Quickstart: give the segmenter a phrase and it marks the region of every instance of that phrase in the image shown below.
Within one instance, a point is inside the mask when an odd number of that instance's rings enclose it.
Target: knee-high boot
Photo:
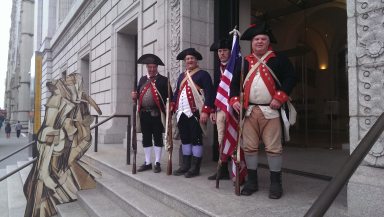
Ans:
[[[241,191],[241,195],[249,196],[253,194],[253,193],[258,191],[258,179],[257,170],[248,169],[248,178],[244,185],[243,189]]]
[[[271,182],[269,192],[269,198],[273,199],[277,199],[281,198],[282,194],[283,194],[282,181],[282,172],[280,171],[278,172],[270,171],[270,180]]]
[[[185,172],[185,177],[188,178],[194,177],[199,175],[200,171],[200,168],[202,159],[203,158],[199,157],[192,156],[192,165],[190,169],[186,174]]]
[[[181,167],[174,171],[173,170],[173,175],[177,176],[181,176],[182,175],[189,171],[189,170],[191,167],[191,157],[193,156],[189,155],[183,155],[183,159]]]

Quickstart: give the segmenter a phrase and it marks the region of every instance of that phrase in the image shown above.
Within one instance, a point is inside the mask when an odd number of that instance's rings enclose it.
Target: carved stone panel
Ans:
[[[351,118],[350,126],[351,148],[351,152],[356,148],[358,144],[375,122],[378,118],[375,116],[370,116],[372,117],[367,117]],[[384,135],[381,135],[378,140],[372,148],[367,155],[364,160],[364,163],[371,166],[380,167],[384,167]]]
[[[180,51],[181,33],[181,27],[180,23],[181,19],[180,2],[179,0],[170,0],[169,2],[170,20],[169,27],[171,35],[170,36],[170,54],[169,58],[170,68],[169,67],[170,74],[170,78],[171,84],[176,84],[176,80],[177,80],[180,68],[180,61],[176,60],[176,57]]]
[[[384,17],[384,1],[357,0],[349,5],[354,7],[354,13],[349,13],[350,16],[348,24],[349,62],[350,104],[350,113],[351,117],[350,126],[350,133],[351,151],[353,151],[361,140],[384,110]],[[384,167],[384,136],[382,135],[364,160],[366,164],[377,167]]]

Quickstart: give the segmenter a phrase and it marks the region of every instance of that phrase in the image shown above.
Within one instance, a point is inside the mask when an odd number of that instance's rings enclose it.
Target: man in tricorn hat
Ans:
[[[248,173],[248,178],[241,192],[242,195],[251,195],[258,190],[257,170],[259,145],[261,141],[264,143],[268,161],[270,173],[270,181],[269,198],[274,199],[278,199],[283,195],[282,182],[282,129],[279,110],[282,105],[287,101],[291,92],[295,85],[297,79],[292,65],[288,58],[273,51],[270,45],[271,42],[276,44],[276,40],[273,36],[270,28],[265,21],[261,21],[250,26],[241,36],[241,40],[247,40],[251,41],[252,53],[244,58],[244,82],[240,85],[240,78],[239,74],[233,78],[231,85],[231,96],[230,103],[234,109],[238,112],[242,109],[246,109],[243,130],[243,146]],[[240,87],[244,94],[244,99],[243,106],[239,104]]]
[[[182,151],[183,157],[181,167],[173,172],[174,175],[179,176],[184,174],[187,179],[199,175],[203,152],[202,135],[210,113],[211,113],[214,99],[212,80],[208,72],[200,69],[198,65],[198,60],[202,60],[201,54],[193,48],[188,48],[179,53],[176,60],[185,60],[186,70],[182,73],[181,73],[177,81],[177,87],[173,98],[174,110],[176,114],[177,124],[180,134],[182,145]]]
[[[226,38],[222,38],[211,45],[210,50],[216,52],[219,60],[220,64],[218,68],[214,73],[214,89],[216,93],[220,83],[221,77],[224,73],[229,59],[231,54],[232,40]],[[218,108],[214,108],[214,112],[212,112],[210,117],[212,122],[216,124],[218,139],[219,148],[213,151],[215,155],[220,150],[220,146],[223,140],[225,131],[226,119],[226,113]],[[224,160],[221,165],[220,179],[230,179],[228,168],[228,161],[224,162]],[[217,173],[216,173],[208,177],[208,180],[216,180]]]
[[[164,126],[162,122],[162,116],[165,115],[165,101],[168,97],[168,78],[159,74],[158,69],[158,65],[164,66],[164,64],[159,57],[153,54],[143,54],[137,61],[138,64],[146,64],[147,75],[141,77],[136,90],[132,92],[132,99],[134,100],[138,99],[138,111],[140,119],[141,131],[143,135],[143,139],[142,143],[144,148],[145,160],[144,164],[139,167],[137,171],[140,172],[153,169],[152,168],[151,154],[153,145],[152,140],[153,137],[154,143],[155,161],[154,168],[154,172],[157,173],[161,172],[160,162],[161,158],[163,143],[163,139],[162,134],[164,130]]]

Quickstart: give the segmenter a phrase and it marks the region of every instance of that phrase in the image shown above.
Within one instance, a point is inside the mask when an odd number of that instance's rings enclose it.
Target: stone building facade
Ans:
[[[292,140],[306,147],[317,147],[321,143],[334,148],[333,143],[339,148],[343,146],[352,151],[383,110],[383,66],[382,14],[384,3],[378,0],[293,1],[273,0],[268,1],[234,0],[39,0],[35,0],[35,28],[34,48],[43,56],[42,105],[47,101],[48,93],[45,87],[46,82],[67,73],[77,72],[82,74],[89,94],[94,98],[106,117],[115,114],[131,114],[131,106],[130,93],[133,88],[135,72],[140,77],[144,72],[142,66],[134,64],[137,57],[146,53],[156,53],[163,61],[166,67],[160,67],[160,73],[170,72],[171,79],[173,84],[183,67],[182,63],[176,60],[176,55],[185,48],[194,47],[202,53],[203,59],[199,64],[204,69],[212,73],[217,64],[214,54],[209,52],[209,47],[214,40],[223,36],[237,24],[243,32],[258,14],[268,10],[273,31],[279,43],[273,46],[277,50],[284,51],[291,59],[300,77],[299,82],[293,94],[294,101],[299,112],[298,123],[293,129]],[[348,204],[352,216],[365,216],[360,214],[379,216],[383,215],[384,211],[378,203],[383,194],[383,141],[382,136],[352,178],[348,186]],[[114,119],[104,124],[99,133],[99,143],[121,143],[126,137],[126,120]],[[243,54],[249,54],[249,42],[242,41],[241,45]],[[212,144],[212,136],[205,143]],[[370,197],[362,197],[361,193]]]
[[[70,73],[77,72],[82,74],[87,88],[90,94],[96,101],[103,112],[104,117],[114,114],[130,114],[132,109],[129,95],[133,87],[133,77],[136,69],[135,59],[145,53],[156,53],[165,63],[167,67],[159,69],[161,73],[170,72],[173,82],[181,69],[181,64],[175,58],[180,50],[189,47],[195,47],[204,55],[204,60],[200,63],[201,67],[209,71],[213,70],[212,57],[209,52],[209,46],[213,38],[213,0],[195,1],[158,1],[150,0],[144,1],[122,0],[118,1],[110,0],[75,0],[36,0],[37,25],[35,43],[36,50],[41,52],[43,56],[42,103],[44,105],[48,92],[45,88],[45,83],[51,79],[57,78],[63,73]],[[126,120],[113,119],[102,128],[100,134],[100,143],[117,143],[122,142],[125,136]],[[143,71],[141,65],[137,70],[138,76],[142,75]]]
[[[34,22],[33,18],[34,10],[34,0],[13,0],[12,6],[11,21],[10,37],[8,55],[8,60],[6,81],[5,104],[5,108],[7,111],[7,118],[12,123],[19,121],[23,124],[24,127],[27,127],[29,119],[29,114],[31,110],[30,78],[30,63],[33,50],[33,45]]]

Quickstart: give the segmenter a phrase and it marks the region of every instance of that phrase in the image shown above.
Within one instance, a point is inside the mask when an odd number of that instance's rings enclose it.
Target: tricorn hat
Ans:
[[[219,49],[224,49],[226,48],[231,50],[232,48],[232,40],[231,40],[227,38],[221,38],[221,39],[212,44],[210,48],[210,51],[217,51]]]
[[[178,60],[184,60],[187,55],[191,55],[195,57],[197,60],[201,60],[203,59],[201,54],[193,48],[188,48],[184,50],[179,53],[176,58]]]
[[[161,59],[157,56],[153,54],[145,54],[141,56],[137,61],[138,64],[154,64],[164,66],[164,64]]]
[[[243,33],[240,39],[243,40],[249,40],[251,41],[254,37],[255,36],[261,34],[268,35],[271,43],[277,43],[276,39],[273,35],[270,26],[264,21],[259,21],[254,24],[251,24],[249,28]]]

